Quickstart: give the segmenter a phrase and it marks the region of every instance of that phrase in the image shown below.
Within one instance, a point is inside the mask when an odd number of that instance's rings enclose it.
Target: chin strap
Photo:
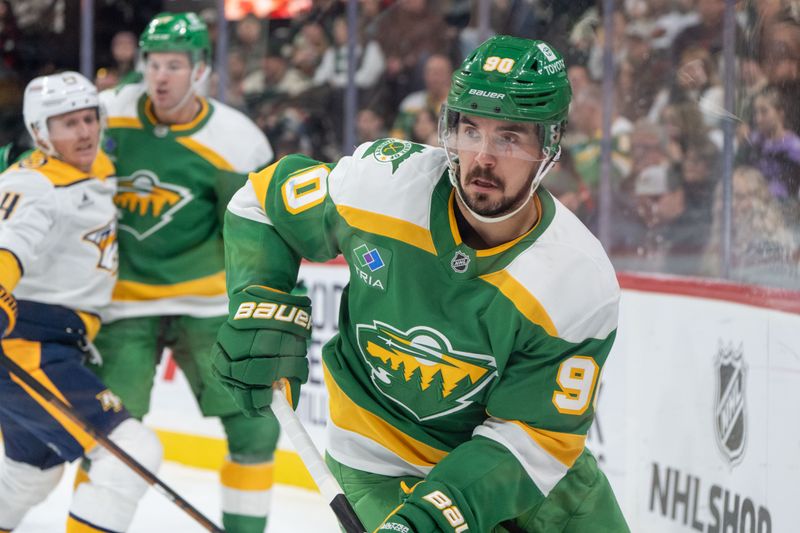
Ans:
[[[521,211],[530,201],[542,180],[560,158],[561,150],[560,145],[555,154],[544,159],[540,164],[536,174],[532,181],[529,196],[520,206],[511,212],[503,215],[493,217],[489,217],[481,215],[472,210],[464,198],[460,181],[457,176],[458,162],[456,158],[452,158],[449,151],[445,150],[448,163],[449,178],[462,204],[472,216],[480,222],[490,224],[502,222],[509,219]]]

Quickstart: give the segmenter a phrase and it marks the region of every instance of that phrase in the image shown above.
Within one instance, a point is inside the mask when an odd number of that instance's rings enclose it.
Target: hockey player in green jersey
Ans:
[[[558,159],[571,94],[563,58],[545,42],[497,35],[484,43],[456,70],[440,126],[441,149],[388,138],[363,145],[334,165],[291,155],[253,175],[227,206],[225,236],[230,316],[219,332],[214,357],[214,371],[249,415],[268,414],[273,381],[287,377],[294,400],[308,373],[305,345],[310,333],[310,300],[291,295],[301,258],[323,262],[342,254],[349,266],[351,281],[341,297],[339,332],[323,349],[324,376],[330,397],[326,461],[368,530],[407,532],[484,532],[497,531],[617,533],[629,531],[610,485],[584,442],[593,417],[600,372],[615,339],[620,292],[615,273],[601,245],[572,213],[539,184]]]
[[[211,373],[210,348],[227,312],[221,223],[225,208],[233,193],[245,183],[248,172],[262,167],[273,159],[272,149],[262,132],[246,116],[216,101],[201,96],[201,88],[210,73],[210,44],[207,27],[194,13],[159,14],[145,29],[139,42],[144,68],[144,83],[127,85],[100,94],[108,114],[109,125],[104,146],[116,164],[120,188],[115,200],[121,216],[119,223],[119,277],[97,346],[104,355],[103,365],[94,369],[139,419],[147,413],[156,365],[164,348],[168,347],[188,380],[204,415],[220,417],[227,438],[229,454],[221,470],[223,524],[229,533],[261,533],[265,530],[273,477],[273,458],[279,427],[274,418],[250,419],[244,416]]]

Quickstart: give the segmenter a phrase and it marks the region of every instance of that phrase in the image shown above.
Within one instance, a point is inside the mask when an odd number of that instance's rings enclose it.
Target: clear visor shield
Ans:
[[[441,145],[447,150],[451,158],[456,160],[467,152],[476,155],[481,154],[498,158],[530,162],[541,162],[548,158],[539,135],[540,129],[538,124],[531,122],[512,122],[492,119],[463,114],[446,108],[439,119],[439,137]]]

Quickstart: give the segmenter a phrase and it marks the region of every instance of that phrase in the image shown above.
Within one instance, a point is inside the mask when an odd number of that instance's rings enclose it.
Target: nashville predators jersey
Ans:
[[[212,99],[200,99],[201,111],[191,123],[169,126],[158,123],[142,83],[128,85],[101,93],[101,99],[109,116],[104,147],[118,169],[119,187],[115,201],[119,209],[120,272],[111,307],[104,318],[108,320],[136,316],[169,315],[215,316],[225,314],[227,308],[221,223],[225,207],[233,194],[246,180],[247,173],[270,162],[273,157],[272,149],[263,133],[241,113]]]
[[[64,306],[76,310],[97,314],[109,303],[117,272],[116,209],[113,202],[115,190],[114,166],[101,150],[89,172],[85,173],[57,159],[48,157],[38,150],[0,174],[0,253],[14,257],[21,279],[5,270],[1,273],[4,283],[20,279],[13,292],[17,299]]]
[[[583,451],[594,408],[600,374],[615,337],[620,293],[615,273],[601,245],[570,211],[541,186],[534,195],[540,218],[531,230],[509,243],[489,249],[474,249],[463,242],[456,220],[454,190],[448,179],[445,151],[391,138],[363,145],[333,166],[298,156],[287,157],[253,175],[231,202],[225,228],[229,289],[235,292],[251,285],[263,285],[286,292],[293,288],[300,258],[324,262],[341,254],[348,265],[351,280],[342,295],[338,333],[322,350],[329,396],[328,451],[335,460],[358,470],[391,476],[410,475],[435,479],[494,502],[482,511],[513,518],[543,499],[573,467]]]

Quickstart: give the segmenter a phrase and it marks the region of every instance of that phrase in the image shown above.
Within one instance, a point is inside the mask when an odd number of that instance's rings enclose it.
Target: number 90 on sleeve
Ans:
[[[563,414],[580,415],[586,411],[593,395],[599,371],[599,367],[592,357],[587,356],[575,355],[562,362],[558,369],[556,381],[561,389],[554,391],[552,401],[558,411]]]

